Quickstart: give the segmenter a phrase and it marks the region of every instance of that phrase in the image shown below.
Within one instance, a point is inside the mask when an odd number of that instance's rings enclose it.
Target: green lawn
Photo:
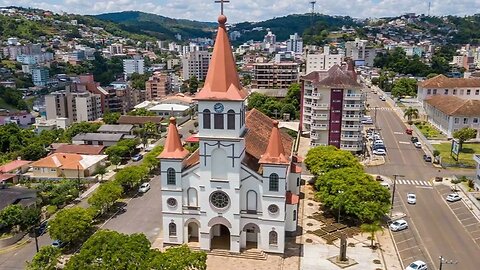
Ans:
[[[415,125],[422,133],[427,139],[447,139],[445,135],[443,134],[437,129],[429,123],[424,121],[420,121],[422,122],[416,122],[414,123]]]
[[[480,143],[465,143],[462,150],[459,155],[458,163],[463,165],[476,167],[476,165],[473,159],[473,154],[480,154]],[[440,155],[442,159],[442,163],[453,164],[457,163],[450,154],[451,148],[451,143],[432,144],[432,146],[441,153]]]

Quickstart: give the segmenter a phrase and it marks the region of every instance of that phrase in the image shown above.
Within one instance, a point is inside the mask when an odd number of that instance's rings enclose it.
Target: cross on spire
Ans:
[[[225,3],[229,3],[231,1],[227,0],[217,0],[213,1],[216,3],[220,3],[221,9],[221,15],[225,14],[224,13],[224,5]]]

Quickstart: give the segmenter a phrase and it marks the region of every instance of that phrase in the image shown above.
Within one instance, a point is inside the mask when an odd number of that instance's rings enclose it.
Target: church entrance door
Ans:
[[[211,249],[223,249],[230,250],[230,233],[229,229],[225,226],[221,224],[217,224],[213,226],[212,226],[210,231],[211,241]]]
[[[245,248],[248,249],[254,249],[258,248],[259,236],[260,229],[259,229],[258,225],[257,225],[253,223],[249,223],[244,226],[243,233],[247,234],[246,235],[246,244]]]
[[[197,223],[192,221],[193,222],[188,223],[188,242],[190,243],[194,242],[198,242],[199,240],[199,227]]]

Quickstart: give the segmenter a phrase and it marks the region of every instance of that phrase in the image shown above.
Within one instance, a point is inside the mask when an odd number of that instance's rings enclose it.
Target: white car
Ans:
[[[380,148],[373,150],[373,154],[376,155],[386,155],[386,153],[385,149],[381,148]]]
[[[407,203],[410,204],[416,204],[416,195],[413,193],[408,193],[407,196]]]
[[[390,184],[385,182],[381,182],[380,185],[388,189],[389,191],[390,189]]]
[[[148,183],[143,183],[139,188],[138,192],[141,193],[146,193],[150,188],[150,184]]]
[[[414,143],[414,146],[417,148],[421,148],[422,146],[421,142],[417,141]]]
[[[428,269],[426,263],[422,261],[418,260],[416,261],[411,263],[405,270],[426,270]]]
[[[394,232],[403,230],[408,228],[408,224],[405,220],[401,219],[399,219],[390,224],[389,229]]]
[[[461,198],[458,194],[454,193],[447,195],[446,200],[449,202],[455,202],[461,200]]]

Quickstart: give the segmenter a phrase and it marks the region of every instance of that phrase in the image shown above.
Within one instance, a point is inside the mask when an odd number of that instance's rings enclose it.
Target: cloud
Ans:
[[[42,0],[38,1],[28,0],[0,0],[0,5],[6,6],[13,5],[46,9],[58,12],[65,12],[83,14],[96,14],[132,10],[137,10],[161,15],[174,18],[180,18],[204,21],[215,21],[220,11],[219,4],[215,4],[213,0],[178,0],[174,1],[168,0],[98,0],[94,1],[88,0]],[[429,0],[324,0],[317,2],[315,10],[320,13],[331,15],[346,15],[357,18],[395,16],[410,12],[427,14]],[[231,0],[225,7],[225,13],[229,18],[229,22],[259,21],[296,13],[305,13],[310,11],[310,0]],[[464,0],[441,0],[433,1],[432,0],[431,15],[471,15],[480,9],[480,1]]]

